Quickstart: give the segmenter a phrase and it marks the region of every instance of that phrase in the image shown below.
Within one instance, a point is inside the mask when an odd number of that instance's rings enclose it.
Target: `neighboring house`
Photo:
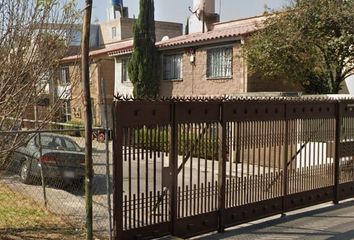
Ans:
[[[104,92],[106,95],[106,101],[108,109],[108,114],[109,126],[112,126],[110,112],[112,101],[113,103],[115,76],[118,73],[114,70],[120,65],[115,61],[115,58],[109,56],[107,53],[113,51],[117,46],[125,46],[126,42],[130,46],[132,45],[133,25],[135,20],[121,17],[109,21],[104,23],[98,24],[98,32],[96,36],[90,36],[97,40],[97,45],[91,46],[90,57],[90,81],[91,99],[93,115],[93,124],[97,126],[103,126],[105,122],[104,102]],[[80,63],[80,56],[76,55],[72,55],[61,60],[61,66],[60,71],[62,72],[61,76],[65,76],[60,86],[68,92],[68,94],[63,94],[63,100],[62,121],[83,121],[84,117],[83,92],[81,80]],[[156,38],[161,39],[165,36],[173,37],[182,35],[183,25],[178,23],[164,22],[156,21]],[[105,86],[105,91],[103,91],[102,86]]]
[[[72,56],[76,56],[80,52],[81,38],[81,34],[82,26],[78,25],[76,34],[74,38],[69,45],[71,48],[71,50],[64,59],[72,59],[69,61],[63,61],[62,59],[59,69],[55,70],[54,78],[50,80],[49,90],[52,100],[51,102],[59,105],[56,118],[52,120],[63,122],[71,121],[73,117],[72,104],[73,94],[74,86],[80,85],[80,78],[79,61],[78,57],[72,58]],[[92,48],[96,48],[99,44],[99,25],[91,25],[90,46]]]
[[[105,121],[104,104],[106,100],[109,115],[110,113],[111,105],[113,100],[114,76],[114,64],[113,59],[107,57],[101,54],[99,50],[91,54],[90,71],[90,81],[91,99],[93,119],[93,124],[99,126],[104,125]],[[69,95],[65,101],[63,101],[63,116],[62,121],[73,121],[82,122],[84,118],[83,91],[81,79],[81,71],[79,65],[80,63],[77,57],[68,57],[62,60],[62,65],[60,71],[68,73],[68,84],[65,88],[69,91]],[[110,127],[112,124],[110,115],[108,117]],[[64,81],[62,85],[65,89]]]
[[[30,128],[34,127],[34,121],[39,120],[56,120],[59,118],[64,119],[65,117],[64,105],[69,97],[69,90],[61,84],[65,80],[62,80],[63,76],[62,71],[55,69],[49,69],[46,73],[38,76],[39,82],[36,90],[39,96],[37,103],[27,108],[23,116],[24,122],[24,126]],[[67,47],[65,50],[61,49],[68,56],[80,53],[81,35],[82,26],[78,24],[44,24],[39,26],[42,28],[33,31],[41,31],[48,34],[59,35],[61,40],[64,40]],[[92,24],[92,31],[93,33],[89,43],[93,46],[97,44],[95,39],[98,39],[98,27]],[[57,114],[58,115],[52,116],[52,108],[58,109]],[[33,45],[32,48],[40,48],[43,46]],[[59,105],[63,105],[63,107],[56,108]],[[65,83],[66,87],[69,84]]]

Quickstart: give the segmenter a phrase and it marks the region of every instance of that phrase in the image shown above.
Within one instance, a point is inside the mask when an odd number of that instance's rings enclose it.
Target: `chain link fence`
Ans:
[[[75,228],[79,232],[85,233],[85,226],[86,220],[84,179],[85,173],[85,146],[84,129],[72,129],[68,130],[15,131],[9,132],[0,132],[0,143],[4,146],[16,146],[5,159],[6,164],[0,169],[0,185],[9,189],[13,193],[19,194],[44,208]],[[104,129],[94,129],[93,138],[93,165],[94,169],[93,186],[93,219],[94,235],[100,239],[110,239],[112,231],[112,172],[111,157],[112,143],[109,130]]]

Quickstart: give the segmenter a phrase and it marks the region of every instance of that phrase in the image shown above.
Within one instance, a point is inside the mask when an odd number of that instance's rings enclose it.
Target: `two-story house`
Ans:
[[[198,5],[202,1],[194,0],[193,13],[189,19],[189,33],[184,35],[171,38],[166,38],[156,43],[157,48],[160,53],[160,96],[209,96],[232,95],[251,92],[262,92],[295,91],[299,90],[299,86],[283,81],[280,79],[272,82],[272,84],[255,75],[250,75],[247,69],[247,65],[242,46],[250,35],[263,27],[263,23],[266,18],[265,16],[260,16],[224,22],[218,22],[218,17],[215,11],[215,1],[211,0],[205,1],[203,8],[198,10]],[[108,55],[115,58],[115,93],[122,94],[132,94],[133,86],[129,79],[127,67],[128,60],[133,50],[133,41],[127,41],[115,46],[117,48],[108,52]]]

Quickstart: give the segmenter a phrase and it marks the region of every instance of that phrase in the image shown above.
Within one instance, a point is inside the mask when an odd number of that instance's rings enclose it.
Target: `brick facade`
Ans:
[[[195,62],[191,64],[190,59],[191,55],[186,48],[183,50],[183,79],[174,81],[164,80],[163,79],[162,73],[160,77],[160,96],[178,96],[189,95],[193,96],[206,95],[229,95],[237,93],[245,92],[245,80],[246,68],[244,60],[242,57],[241,46],[240,42],[236,42],[231,45],[233,49],[232,78],[222,79],[207,79],[207,51],[210,47],[206,46],[195,49]],[[168,54],[172,52],[167,51],[162,54]],[[161,69],[163,69],[162,62],[161,63]],[[219,45],[222,46],[229,46],[227,45]]]
[[[271,84],[269,80],[263,79],[255,74],[249,76],[246,60],[243,55],[241,41],[238,40],[231,43],[212,44],[190,48],[182,46],[180,48],[171,50],[160,50],[160,91],[159,89],[160,96],[210,96],[233,95],[252,92],[269,92],[292,91],[302,91],[298,85],[281,80],[272,80]],[[232,47],[232,77],[228,78],[212,79],[208,79],[207,74],[207,55],[208,49],[228,46]],[[182,79],[176,80],[163,80],[163,74],[164,69],[163,62],[164,55],[183,54],[182,69]],[[132,94],[133,85],[129,82],[121,83],[122,77],[120,73],[122,71],[121,60],[128,57],[127,55],[116,57],[116,72],[115,83],[116,81],[115,91],[124,94]],[[191,62],[191,55],[194,55],[194,62]]]

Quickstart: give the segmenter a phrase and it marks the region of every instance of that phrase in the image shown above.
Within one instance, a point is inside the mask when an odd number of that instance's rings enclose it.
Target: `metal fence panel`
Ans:
[[[300,99],[245,99],[237,100],[205,99],[183,99],[160,101],[137,101],[117,102],[114,109],[115,119],[114,139],[115,181],[115,225],[116,239],[152,238],[169,234],[184,237],[189,237],[202,233],[215,230],[222,231],[227,227],[252,220],[328,201],[338,201],[352,196],[354,184],[353,144],[354,140],[353,101],[335,101],[315,99]],[[136,117],[143,112],[144,118]]]

